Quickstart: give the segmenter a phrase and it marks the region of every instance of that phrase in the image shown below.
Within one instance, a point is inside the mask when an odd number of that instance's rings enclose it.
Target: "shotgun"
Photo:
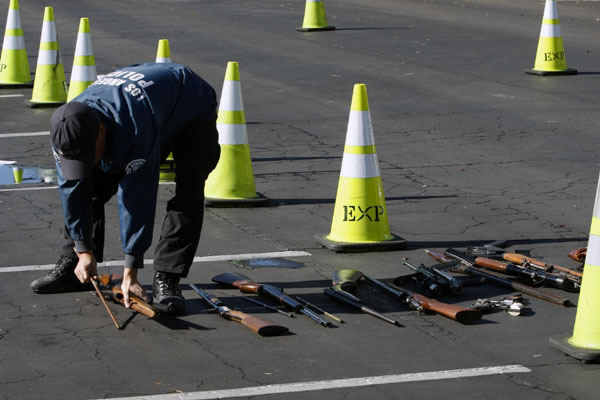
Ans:
[[[270,297],[276,300],[281,304],[291,308],[294,312],[298,312],[307,316],[320,325],[327,327],[331,324],[322,318],[311,310],[295,299],[284,292],[283,289],[270,285],[260,284],[256,282],[244,275],[236,273],[224,273],[213,277],[212,280],[217,283],[234,287],[240,289],[241,292],[248,293],[259,294]]]
[[[189,284],[216,312],[218,314],[225,319],[238,322],[262,336],[277,336],[289,332],[288,328],[283,326],[277,325],[272,323],[239,311],[233,310],[224,305],[221,300],[216,297],[210,295],[205,291],[201,289],[194,284]]]
[[[534,285],[539,285],[540,284],[554,287],[571,292],[578,292],[580,288],[580,284],[563,276],[554,275],[550,273],[535,268],[517,265],[510,263],[506,263],[483,257],[477,257],[475,260],[475,264],[484,268],[518,277],[522,277],[530,279]]]
[[[407,290],[384,283],[368,276],[364,275],[365,279],[370,282],[385,290],[396,297],[402,302],[408,305],[409,308],[419,311],[425,310],[440,314],[461,323],[469,323],[481,319],[482,315],[481,311],[445,303],[432,299],[426,297],[417,293],[413,293]]]
[[[543,291],[521,283],[511,281],[475,268],[475,263],[472,258],[462,253],[452,249],[447,249],[444,255],[430,250],[424,250],[428,255],[441,262],[446,262],[454,259],[458,259],[461,265],[457,269],[457,271],[473,276],[485,278],[488,281],[500,285],[509,287],[515,290],[541,299],[552,303],[564,306],[568,306],[572,305],[571,301],[565,298]]]

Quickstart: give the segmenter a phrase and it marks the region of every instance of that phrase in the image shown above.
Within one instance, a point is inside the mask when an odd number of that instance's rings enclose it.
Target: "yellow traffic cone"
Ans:
[[[174,182],[176,177],[175,168],[175,163],[174,158],[172,153],[169,153],[164,163],[160,164],[159,177],[159,182]]]
[[[11,0],[9,6],[4,40],[0,57],[0,87],[6,88],[15,87],[33,87],[33,82],[30,75],[30,71],[27,57],[23,31],[20,19],[19,5],[17,0]]]
[[[392,250],[404,248],[407,244],[405,240],[390,233],[388,218],[376,151],[365,84],[355,84],[354,88],[345,145],[330,235],[315,235],[315,239],[323,246],[339,252],[373,251]]]
[[[97,75],[91,39],[89,20],[88,18],[81,18],[79,28],[75,50],[73,65],[71,75],[67,101],[70,101],[82,92],[92,83],[96,80]]]
[[[168,39],[160,39],[158,43],[157,53],[155,62],[158,63],[170,63],[172,62],[169,43]]]
[[[541,75],[572,75],[577,73],[578,70],[567,68],[563,42],[561,35],[559,19],[557,8],[557,0],[546,0],[543,18],[540,35],[534,67],[532,70],[525,71],[530,74]]]
[[[159,181],[164,183],[165,182],[174,182],[176,176],[175,169],[176,165],[172,153],[170,153],[164,163],[160,165]],[[172,62],[169,43],[168,39],[160,39],[158,43],[156,59],[155,62],[158,63],[170,63]]]
[[[63,66],[61,60],[59,44],[57,36],[53,10],[53,7],[45,7],[44,17],[36,70],[32,97],[28,104],[31,107],[48,106],[57,106],[65,103],[67,98],[67,85]]]
[[[551,345],[567,354],[584,362],[590,362],[600,360],[600,178],[599,178],[594,207],[582,279],[573,333],[571,337],[562,336],[550,337]]]
[[[302,27],[297,28],[298,31],[308,32],[313,31],[320,31],[335,30],[335,27],[328,25],[324,5],[322,0],[307,0],[305,6],[305,12]]]
[[[245,116],[240,82],[239,67],[238,62],[228,62],[220,102],[217,121],[217,128],[219,132],[219,143],[221,147],[221,155],[218,163],[207,179],[205,189],[206,205],[216,207],[254,207],[267,205],[269,199],[256,192],[248,141]]]

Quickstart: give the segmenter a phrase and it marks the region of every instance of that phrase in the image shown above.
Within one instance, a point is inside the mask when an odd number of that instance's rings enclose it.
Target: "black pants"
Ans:
[[[219,159],[220,149],[215,121],[196,120],[174,135],[171,141],[161,146],[161,158],[163,162],[172,151],[176,166],[176,176],[175,195],[167,202],[167,212],[163,223],[160,237],[155,249],[154,266],[156,271],[176,273],[186,278],[193,260],[200,239],[204,210],[204,185],[209,174],[215,167]],[[99,166],[93,171],[92,217],[93,221],[92,239],[95,247],[94,254],[98,262],[103,261],[103,254],[105,230],[105,219],[104,206],[117,192],[119,183],[124,174],[103,172]],[[65,242],[61,255],[77,259],[74,249],[74,243],[65,227]]]

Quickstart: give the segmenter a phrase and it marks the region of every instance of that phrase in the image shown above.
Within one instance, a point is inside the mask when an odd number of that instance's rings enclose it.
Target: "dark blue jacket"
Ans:
[[[123,68],[101,77],[72,101],[84,103],[99,111],[101,119],[107,129],[107,147],[101,162],[101,168],[106,172],[115,172],[125,174],[119,183],[118,198],[121,234],[126,267],[140,268],[143,264],[143,254],[151,245],[156,203],[160,161],[165,154],[166,145],[177,132],[196,119],[214,118],[216,106],[216,94],[212,87],[190,69],[182,65],[166,63],[144,63]],[[59,163],[57,163],[59,190],[62,200],[66,226],[78,252],[93,250],[91,209],[92,189],[91,177],[80,180],[63,180]]]

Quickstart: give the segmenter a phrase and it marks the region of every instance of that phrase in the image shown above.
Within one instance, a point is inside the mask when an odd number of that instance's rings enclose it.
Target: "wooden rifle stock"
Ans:
[[[481,311],[450,304],[431,299],[416,293],[412,294],[412,297],[425,309],[439,314],[462,323],[469,323],[481,319],[482,315]]]
[[[572,276],[568,278],[573,279],[580,278],[584,275],[580,272],[552,264],[546,263],[527,256],[516,253],[504,253],[503,258],[507,261],[518,264],[525,264],[527,263],[533,266],[541,269],[547,272],[551,272],[555,270],[563,272]]]
[[[489,281],[503,286],[507,286],[518,291],[541,299],[552,303],[564,306],[568,306],[572,305],[570,300],[529,286],[518,282],[514,282],[486,272],[473,267],[475,265],[474,261],[467,256],[457,251],[453,251],[454,254],[448,256],[448,251],[453,249],[448,249],[444,255],[430,250],[425,250],[428,255],[437,260],[443,262],[453,259],[458,259],[461,265],[457,270],[460,272],[473,276],[485,277]]]
[[[209,305],[213,307],[218,314],[225,319],[238,322],[250,329],[261,336],[276,336],[288,332],[288,328],[283,326],[277,325],[259,318],[247,314],[240,311],[233,310],[225,306],[220,299],[209,294],[205,291],[199,288],[194,284],[189,284]]]

